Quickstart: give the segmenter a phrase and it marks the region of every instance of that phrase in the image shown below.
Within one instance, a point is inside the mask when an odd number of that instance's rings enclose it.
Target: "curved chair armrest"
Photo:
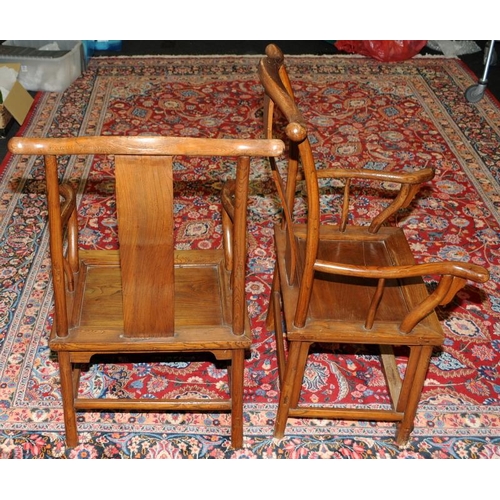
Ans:
[[[439,305],[447,305],[468,280],[475,282],[483,283],[489,280],[489,273],[484,267],[473,264],[449,261],[401,266],[359,266],[318,260],[313,267],[317,271],[332,274],[379,280],[368,312],[365,327],[370,330],[373,325],[376,312],[384,291],[386,279],[400,279],[435,275],[440,276],[438,285],[434,291],[413,307],[403,319],[399,327],[402,332],[409,333],[416,325]]]
[[[428,167],[413,172],[407,171],[382,171],[366,169],[351,169],[329,168],[318,170],[317,174],[318,178],[359,179],[364,179],[382,182],[390,182],[413,185],[418,184],[432,180],[435,174],[434,169]]]
[[[413,172],[402,171],[396,172],[377,171],[366,169],[338,169],[328,168],[317,171],[317,177],[324,179],[329,178],[345,180],[342,213],[342,217],[340,227],[341,231],[344,231],[348,222],[350,190],[351,181],[357,179],[362,179],[377,182],[389,182],[401,185],[399,191],[393,201],[372,220],[369,231],[375,234],[387,220],[401,208],[406,208],[411,202],[420,188],[422,183],[432,180],[435,174],[434,168],[426,168]]]
[[[475,264],[452,261],[447,261],[401,266],[364,266],[352,265],[321,260],[317,260],[314,266],[315,270],[332,274],[339,274],[347,276],[372,278],[379,279],[392,279],[405,278],[434,275],[448,275],[463,279],[481,283],[488,281],[490,276],[488,271],[483,267]]]

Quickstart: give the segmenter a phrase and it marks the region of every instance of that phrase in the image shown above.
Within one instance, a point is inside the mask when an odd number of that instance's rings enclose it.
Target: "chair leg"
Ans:
[[[421,353],[421,346],[414,346],[409,348],[410,351],[404,376],[402,381],[400,393],[395,408],[397,412],[404,412],[407,406],[409,396],[414,386],[414,382],[415,374],[419,365]]]
[[[279,302],[280,300],[279,293],[275,291],[274,295],[275,323],[274,329],[275,333],[276,354],[277,360],[278,372],[279,384],[282,388],[285,371],[286,361],[284,343],[285,341],[283,332],[283,328],[281,320],[281,310]]]
[[[414,426],[414,422],[423,387],[428,370],[433,347],[431,346],[415,346],[410,348],[410,355],[407,368],[409,380],[405,376],[401,393],[400,402],[398,402],[398,411],[404,411],[404,417],[397,429],[396,441],[399,446],[403,446],[407,444]]]
[[[280,390],[280,395],[275,424],[274,437],[278,439],[283,438],[285,429],[289,414],[290,407],[297,406],[301,388],[305,368],[305,364],[309,350],[310,343],[304,342],[291,342],[289,345],[289,351],[287,359],[284,380]]]
[[[58,355],[60,378],[63,407],[66,438],[66,443],[68,447],[73,447],[77,446],[79,442],[76,421],[76,414],[74,406],[74,388],[72,370],[72,364],[70,358],[70,354],[67,352],[59,352]]]
[[[237,449],[243,447],[243,398],[244,376],[244,359],[245,351],[240,349],[233,352],[231,367],[230,387],[232,408],[231,413],[231,443],[233,448]]]
[[[272,286],[270,296],[266,318],[266,326],[268,330],[272,330],[274,328],[275,318],[275,302],[276,298],[275,295],[277,291],[279,294],[280,286],[280,282],[278,266],[276,265],[274,273],[273,278]]]
[[[304,379],[306,365],[310,347],[312,343],[306,342],[300,342],[300,346],[299,357],[297,363],[297,368],[295,374],[295,378],[292,383],[293,383],[293,389],[291,394],[290,403],[290,407],[294,408],[298,407],[301,392]]]

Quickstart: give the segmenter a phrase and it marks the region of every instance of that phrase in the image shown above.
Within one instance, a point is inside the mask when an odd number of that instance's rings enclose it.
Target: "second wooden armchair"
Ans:
[[[444,337],[435,309],[439,305],[447,304],[467,281],[484,282],[488,280],[488,272],[480,266],[461,262],[440,262],[416,264],[402,228],[387,224],[391,216],[411,202],[422,183],[430,181],[434,175],[433,169],[410,172],[388,172],[369,170],[328,169],[317,170],[308,136],[307,125],[296,104],[280,48],[270,45],[259,65],[260,80],[265,90],[264,112],[266,137],[272,137],[275,114],[280,113],[286,120],[285,134],[289,141],[289,158],[285,182],[275,165],[273,172],[283,211],[283,222],[275,226],[276,265],[268,319],[269,327],[275,330],[280,386],[280,394],[275,427],[275,438],[283,438],[288,417],[324,418],[397,422],[396,442],[403,446],[409,439],[433,349],[442,345]],[[310,348],[315,343],[366,345],[378,346],[392,405],[383,409],[368,406],[324,404],[306,405],[301,402],[302,383]],[[356,224],[352,205],[355,201],[356,185],[358,181],[377,185],[384,192],[384,183],[400,186],[389,204],[384,206],[368,224]],[[321,222],[319,179],[332,179],[337,186],[342,184],[338,220],[334,225]],[[298,224],[294,219],[297,180],[301,175],[304,180],[307,200],[307,222]],[[428,292],[423,276],[436,276],[438,284],[434,291]],[[402,369],[394,354],[395,347],[407,355],[406,367]]]

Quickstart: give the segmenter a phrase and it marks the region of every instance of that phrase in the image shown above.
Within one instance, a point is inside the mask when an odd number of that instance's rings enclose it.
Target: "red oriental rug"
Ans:
[[[79,418],[80,446],[66,449],[56,359],[48,350],[47,340],[53,317],[43,176],[39,163],[27,158],[7,156],[1,181],[0,274],[0,457],[9,458],[500,458],[500,295],[499,291],[500,109],[488,92],[478,105],[466,102],[463,91],[476,80],[457,59],[418,57],[403,63],[383,63],[359,57],[321,56],[291,56],[287,61],[299,102],[310,125],[319,168],[327,163],[347,168],[393,169],[432,166],[437,174],[396,222],[404,227],[417,259],[422,262],[443,257],[479,263],[491,271],[491,281],[481,286],[468,285],[440,315],[446,336],[444,348],[433,357],[411,441],[405,450],[394,445],[394,424],[314,420],[291,420],[281,443],[272,438],[278,391],[273,337],[264,324],[273,267],[272,224],[276,217],[276,202],[267,163],[263,161],[252,172],[253,190],[249,223],[250,248],[247,289],[254,341],[246,369],[244,450],[230,449],[229,416],[216,414],[124,413],[81,412]],[[22,133],[27,136],[139,135],[146,134],[219,137],[262,137],[262,89],[257,78],[257,57],[206,57],[92,58],[88,70],[64,93],[40,93]],[[84,376],[84,390],[91,397],[114,397],[133,393],[153,397],[191,393],[209,396],[227,388],[216,366],[199,359],[158,359],[152,366],[139,359],[116,358],[111,366],[93,365]],[[175,211],[179,248],[205,248],[221,246],[219,197],[222,181],[232,172],[230,163],[207,170],[204,165],[195,163],[176,171],[179,201]],[[382,386],[382,372],[374,357],[342,353],[335,358],[325,348],[314,353],[307,368],[306,399],[356,405],[368,400],[384,407],[389,400]],[[116,230],[111,163],[104,157],[88,162],[69,159],[62,174],[78,184],[82,245],[89,248],[115,248]],[[185,370],[182,378],[175,376],[178,366]]]

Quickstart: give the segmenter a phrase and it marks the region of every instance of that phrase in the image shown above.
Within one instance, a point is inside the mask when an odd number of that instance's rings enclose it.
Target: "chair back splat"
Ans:
[[[251,335],[245,297],[247,199],[251,159],[255,157],[272,157],[282,153],[284,146],[280,140],[253,140],[164,137],[105,137],[51,138],[13,138],[8,145],[13,154],[44,156],[46,174],[51,258],[55,307],[55,324],[50,336],[50,348],[58,354],[67,446],[78,445],[76,414],[77,410],[153,410],[231,413],[231,443],[236,449],[243,445],[243,402],[244,358],[251,345]],[[88,363],[95,354],[162,354],[211,352],[217,360],[225,360],[228,366],[229,394],[226,399],[152,399],[84,398],[78,392],[81,363]],[[222,250],[175,250],[174,215],[173,162],[201,156],[234,158],[236,166],[234,209],[229,254]],[[61,155],[98,155],[114,156],[119,250],[84,250],[78,247],[78,215],[75,191],[71,184],[59,181],[58,160]]]
[[[409,440],[433,349],[443,345],[444,335],[434,308],[449,303],[468,280],[483,283],[489,279],[489,273],[482,266],[461,262],[436,262],[417,265],[402,228],[390,224],[390,218],[402,208],[409,207],[421,185],[434,179],[434,171],[430,168],[414,171],[375,171],[366,169],[316,168],[306,122],[296,104],[281,50],[271,43],[258,66],[260,80],[265,90],[264,130],[266,138],[272,138],[278,123],[285,121],[284,129],[279,135],[287,138],[289,155],[284,176],[272,161],[273,174],[283,213],[282,222],[275,226],[276,265],[267,323],[275,332],[280,384],[280,396],[275,426],[275,438],[283,438],[288,417],[393,421],[397,423],[396,442],[402,446]],[[342,404],[308,405],[300,398],[306,365],[311,346],[318,343],[334,345],[377,345],[386,380],[389,404],[387,409],[373,408],[368,403],[360,407]],[[357,221],[354,208],[360,188],[368,184],[389,195],[369,212],[376,214],[368,221]],[[320,209],[320,183],[327,180],[338,192],[339,205],[335,211],[337,222],[322,223]],[[297,195],[297,180],[304,180],[307,200],[307,220],[295,220],[293,210]],[[425,276],[437,277],[438,286],[430,294],[424,281]],[[408,361],[402,378],[394,350]]]

